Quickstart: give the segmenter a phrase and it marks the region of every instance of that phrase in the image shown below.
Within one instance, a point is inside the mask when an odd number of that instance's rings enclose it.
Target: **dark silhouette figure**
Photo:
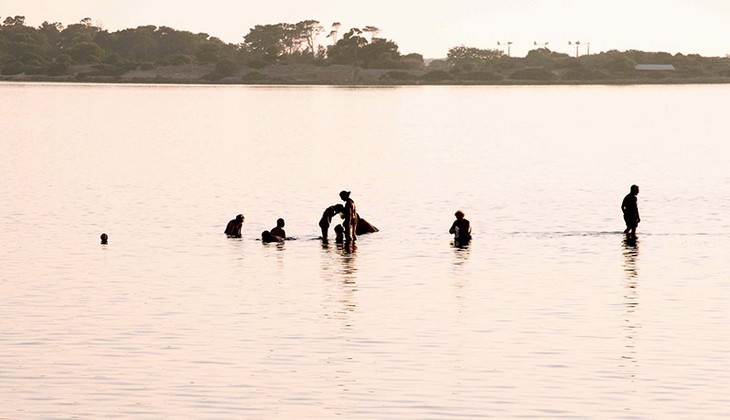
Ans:
[[[278,218],[276,224],[277,222],[276,227],[272,228],[270,232],[273,236],[283,238],[281,239],[286,239],[286,234],[284,229],[282,228],[285,226],[285,222],[283,218]]]
[[[455,242],[463,245],[468,243],[471,239],[471,229],[470,222],[464,218],[464,214],[461,210],[457,210],[455,213],[456,218],[448,232],[455,235]]]
[[[361,218],[358,213],[357,218],[356,235],[360,235],[377,232],[379,231],[379,229],[362,218]]]
[[[103,245],[107,245],[108,243],[108,236],[106,233],[102,233],[100,236],[101,244]]]
[[[322,240],[328,240],[328,231],[332,221],[332,218],[337,214],[341,214],[344,210],[344,206],[341,204],[335,204],[337,205],[330,206],[325,209],[319,222],[319,227],[321,228],[322,236]]]
[[[268,243],[271,242],[284,242],[286,239],[286,234],[283,228],[285,225],[284,219],[280,218],[277,221],[277,225],[269,231],[267,230],[263,231],[261,235],[262,242]]]
[[[344,229],[342,225],[341,224],[337,224],[334,228],[335,234],[335,242],[339,244],[343,243],[344,239]]]
[[[358,219],[355,202],[350,197],[351,192],[342,190],[339,194],[340,198],[345,202],[343,215],[344,214],[343,226],[345,235],[345,241],[349,242],[357,240],[357,233],[356,231]]]
[[[622,202],[621,207],[623,213],[623,217],[626,224],[626,229],[624,232],[628,237],[635,238],[636,234],[636,229],[640,220],[637,202],[637,196],[639,192],[639,187],[633,184],[630,188],[630,193],[625,196]]]
[[[238,214],[235,219],[229,221],[225,229],[224,233],[230,238],[242,238],[242,226],[245,218],[242,214]]]
[[[277,236],[272,235],[270,231],[266,230],[262,232],[261,237],[262,242],[266,243],[277,242],[284,242],[284,238]]]

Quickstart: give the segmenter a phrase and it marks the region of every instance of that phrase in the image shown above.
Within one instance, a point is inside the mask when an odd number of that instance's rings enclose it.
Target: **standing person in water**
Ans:
[[[470,222],[464,218],[464,214],[461,210],[457,210],[455,213],[456,218],[448,232],[455,235],[455,241],[462,245],[468,243],[471,238],[471,229]]]
[[[640,220],[637,202],[637,196],[639,192],[639,187],[633,184],[630,188],[630,193],[625,196],[622,202],[621,207],[626,225],[626,229],[624,232],[629,238],[635,238],[636,234],[636,229]]]
[[[340,198],[345,202],[344,209],[344,219],[342,224],[344,228],[345,238],[346,242],[355,241],[357,238],[356,230],[358,222],[358,217],[355,202],[350,197],[351,192],[342,190],[339,194]]]
[[[322,240],[326,241],[328,238],[328,231],[334,216],[339,213],[343,213],[345,207],[341,204],[336,204],[325,209],[323,213],[322,217],[319,222],[319,227],[321,228],[322,236]]]
[[[224,232],[229,238],[242,238],[242,226],[245,218],[244,218],[243,214],[238,214],[236,218],[228,222]]]

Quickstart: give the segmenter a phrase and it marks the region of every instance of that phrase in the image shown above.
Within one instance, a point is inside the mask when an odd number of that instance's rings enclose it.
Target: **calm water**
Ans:
[[[345,418],[382,419],[529,418],[724,418],[730,401],[730,267],[730,177],[727,109],[730,86],[333,88],[52,85],[0,84],[0,418]],[[360,238],[353,252],[317,241],[319,216],[343,188],[351,190],[360,214],[382,230]],[[639,239],[635,246],[623,243],[620,203],[632,182],[641,185]],[[456,209],[463,209],[474,228],[474,242],[466,249],[453,248],[447,232]],[[267,246],[256,239],[280,217],[287,219],[286,233],[298,240]],[[239,211],[246,214],[243,240],[227,239],[221,231]],[[109,233],[109,246],[99,246],[100,233]]]

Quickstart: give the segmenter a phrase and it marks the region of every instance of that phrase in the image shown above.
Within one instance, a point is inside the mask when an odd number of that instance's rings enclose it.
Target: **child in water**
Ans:
[[[335,235],[335,242],[338,243],[343,243],[344,241],[344,227],[340,224],[339,224],[334,227]]]

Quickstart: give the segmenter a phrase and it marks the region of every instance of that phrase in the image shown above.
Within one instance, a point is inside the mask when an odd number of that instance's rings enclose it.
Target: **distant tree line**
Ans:
[[[660,81],[666,79],[682,81],[686,80],[713,81],[721,78],[727,81],[730,76],[730,58],[704,57],[694,54],[689,55],[677,54],[672,55],[664,52],[646,52],[635,50],[621,52],[614,50],[577,57],[562,53],[552,51],[544,47],[531,50],[525,57],[511,57],[496,49],[483,49],[472,47],[458,46],[450,49],[446,58],[429,62],[426,71],[421,74],[416,74],[400,71],[391,71],[382,76],[380,80],[394,82],[462,83],[471,84],[518,83],[576,83],[637,81],[642,82]],[[637,64],[671,64],[674,70],[641,71],[636,68]]]
[[[561,81],[572,82],[620,79],[625,80],[648,78],[697,78],[730,77],[730,62],[727,58],[705,57],[695,54],[687,55],[662,52],[646,52],[635,50],[622,52],[615,50],[576,57],[566,54],[552,51],[544,47],[531,50],[525,57],[509,57],[499,50],[458,46],[450,49],[445,60],[432,61],[428,67],[441,70],[440,78],[473,81],[517,80],[552,82]],[[642,73],[636,70],[636,64],[671,64],[676,69],[671,72],[659,71]]]
[[[326,47],[317,44],[317,37],[324,33],[324,28],[317,20],[307,20],[293,24],[285,23],[258,25],[251,29],[240,44],[226,43],[205,33],[193,33],[162,26],[143,26],[111,32],[94,25],[89,17],[67,26],[57,22],[44,22],[37,28],[26,26],[24,16],[5,17],[0,28],[0,71],[3,75],[26,74],[65,75],[76,65],[94,65],[94,75],[110,75],[121,74],[133,69],[149,69],[159,66],[193,64],[215,64],[215,69],[210,78],[224,77],[243,65],[259,68],[274,64],[306,63],[323,65],[332,64],[348,64],[365,68],[406,69],[423,67],[423,58],[420,54],[401,55],[395,42],[376,37],[378,29],[372,26],[350,29],[342,37],[338,37],[339,23],[335,23],[327,36],[332,44]]]
[[[274,65],[307,64],[321,66],[343,64],[366,70],[386,70],[380,77],[384,82],[459,82],[474,83],[507,81],[571,82],[647,78],[697,78],[730,77],[730,60],[723,58],[631,50],[622,52],[616,50],[576,57],[542,48],[533,49],[524,57],[509,57],[499,50],[461,46],[451,47],[445,59],[432,61],[426,65],[421,54],[401,54],[395,41],[378,37],[379,29],[373,26],[349,29],[341,33],[342,24],[336,21],[327,29],[316,20],[306,20],[301,22],[254,25],[238,44],[228,43],[207,34],[176,30],[165,26],[143,26],[111,32],[97,26],[88,17],[68,26],[55,22],[44,22],[38,27],[26,26],[24,16],[0,17],[0,74],[8,76],[21,74],[32,75],[66,76],[78,73],[91,76],[117,76],[136,69],[149,70],[162,66],[209,65],[212,70],[205,78],[218,81],[233,74],[243,67],[262,69]],[[634,67],[638,64],[671,64],[676,68],[669,77],[666,72],[639,73]],[[318,41],[325,37],[326,46]]]

